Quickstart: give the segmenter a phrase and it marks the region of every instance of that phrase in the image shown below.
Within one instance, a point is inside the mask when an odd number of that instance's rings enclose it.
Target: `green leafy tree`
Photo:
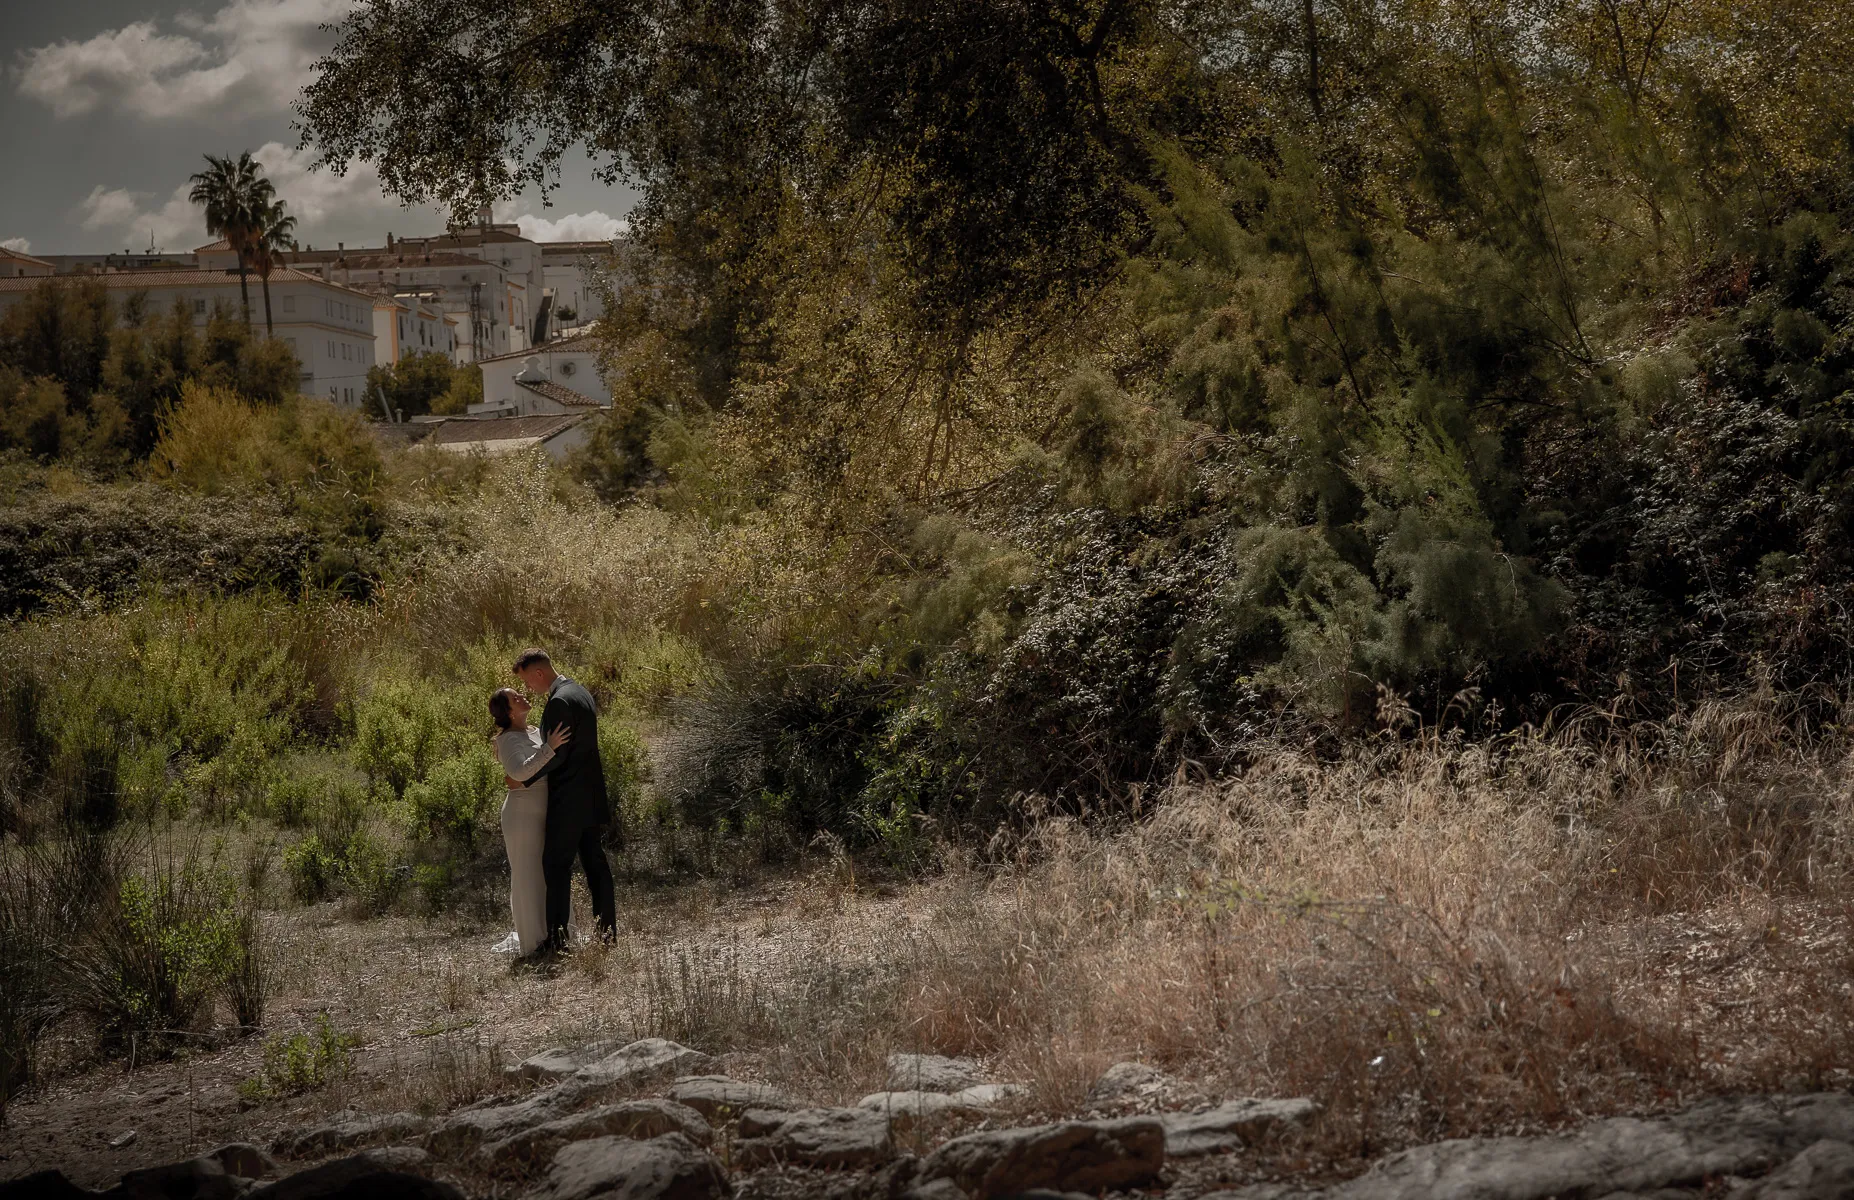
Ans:
[[[264,299],[267,336],[274,336],[271,301],[268,285],[271,274],[280,261],[281,253],[296,249],[294,234],[297,218],[288,214],[284,201],[276,200],[263,206],[252,231],[249,243],[253,266],[260,277]]]
[[[190,202],[204,206],[207,232],[224,238],[237,257],[243,315],[246,325],[251,324],[247,273],[273,197],[273,189],[260,166],[246,150],[236,159],[206,154],[208,168],[191,176]]]
[[[397,363],[376,365],[368,370],[367,391],[371,401],[383,400],[388,410],[411,416],[441,411],[462,411],[461,407],[451,408],[459,381],[473,377],[477,382],[477,395],[480,400],[481,371],[473,365],[458,367],[444,353],[426,352],[407,356]]]

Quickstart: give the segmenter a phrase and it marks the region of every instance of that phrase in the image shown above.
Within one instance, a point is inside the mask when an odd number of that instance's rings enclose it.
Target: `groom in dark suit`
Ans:
[[[549,782],[542,867],[545,884],[548,937],[541,950],[555,952],[566,948],[571,902],[570,881],[573,859],[578,857],[584,869],[602,941],[616,938],[614,880],[601,843],[604,832],[612,819],[599,750],[596,703],[582,685],[556,673],[546,652],[531,648],[519,654],[513,671],[531,693],[546,697],[540,725],[544,737],[563,724],[571,730],[571,739],[542,772]]]

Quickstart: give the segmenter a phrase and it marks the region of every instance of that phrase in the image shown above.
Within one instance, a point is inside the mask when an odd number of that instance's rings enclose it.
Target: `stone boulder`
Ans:
[[[732,1190],[720,1162],[680,1134],[671,1133],[645,1142],[609,1136],[573,1143],[557,1152],[543,1186],[531,1195],[536,1200],[704,1200],[730,1196]]]
[[[569,1079],[596,1086],[636,1088],[663,1080],[712,1071],[717,1064],[710,1056],[661,1038],[650,1038],[631,1043],[575,1070]]]
[[[0,1182],[0,1200],[89,1200],[99,1194],[73,1183],[61,1170],[45,1169],[8,1181]]]
[[[1311,1100],[1302,1098],[1285,1100],[1241,1099],[1227,1102],[1205,1112],[1159,1114],[1159,1119],[1165,1130],[1165,1149],[1168,1157],[1193,1157],[1236,1150],[1271,1130],[1304,1123],[1319,1111],[1319,1106]]]
[[[739,1137],[733,1148],[733,1158],[738,1165],[755,1166],[784,1162],[829,1168],[859,1168],[877,1165],[893,1156],[888,1116],[870,1109],[851,1109],[806,1109],[786,1111],[752,1109],[742,1114],[738,1127]]]
[[[710,1120],[729,1120],[751,1108],[778,1111],[786,1111],[803,1107],[800,1103],[776,1089],[767,1085],[735,1080],[719,1074],[678,1077],[667,1093],[670,1099],[694,1109]]]
[[[1003,1101],[1027,1091],[1019,1084],[980,1084],[957,1092],[911,1091],[888,1091],[873,1093],[860,1099],[856,1107],[885,1113],[895,1129],[907,1129],[926,1119],[945,1114],[974,1116],[991,1112]]]
[[[1854,1195],[1854,1146],[1844,1141],[1825,1139],[1816,1142],[1785,1165],[1758,1183],[1749,1193],[1749,1200],[1843,1200]]]
[[[1106,1121],[1075,1121],[972,1133],[946,1142],[922,1161],[919,1175],[923,1184],[947,1179],[974,1200],[1017,1196],[1035,1190],[1098,1192],[1140,1186],[1153,1180],[1165,1163],[1165,1135],[1163,1125],[1154,1118],[1129,1118]]]
[[[361,1154],[331,1161],[247,1193],[246,1200],[465,1200],[463,1193],[452,1185],[386,1166],[372,1154]]]
[[[662,1039],[646,1039],[628,1045],[584,1067],[561,1081],[517,1101],[461,1110],[440,1122],[426,1135],[426,1148],[444,1158],[462,1158],[488,1143],[502,1142],[525,1130],[557,1120],[675,1074],[686,1066],[701,1069],[713,1063],[708,1056]]]
[[[1830,1094],[1713,1100],[1667,1118],[1610,1118],[1558,1136],[1458,1139],[1410,1149],[1388,1157],[1357,1178],[1318,1192],[1300,1194],[1338,1200],[1541,1200],[1561,1195],[1603,1196],[1697,1186],[1711,1177],[1763,1175],[1811,1150],[1831,1162],[1832,1151],[1813,1151],[1822,1141],[1854,1143],[1854,1095]],[[1814,1169],[1814,1160],[1797,1170]]]
[[[640,1140],[652,1139],[672,1132],[681,1134],[695,1144],[706,1146],[712,1141],[713,1131],[698,1111],[669,1100],[648,1099],[603,1106],[524,1129],[504,1139],[481,1146],[474,1155],[479,1165],[492,1171],[547,1161],[562,1145],[607,1135]]]
[[[967,1058],[953,1058],[927,1054],[898,1053],[890,1055],[887,1061],[888,1075],[885,1091],[905,1091],[958,1092],[983,1082],[982,1071],[977,1061]]]
[[[365,1145],[407,1140],[423,1134],[432,1125],[428,1119],[411,1112],[371,1114],[345,1110],[326,1122],[285,1132],[274,1140],[271,1147],[272,1153],[288,1158],[317,1156]]]
[[[251,1179],[263,1179],[276,1175],[279,1166],[271,1156],[256,1146],[244,1143],[231,1143],[219,1147],[202,1156],[219,1162],[228,1174]]]
[[[235,1200],[247,1192],[251,1183],[247,1178],[229,1173],[219,1160],[208,1156],[185,1161],[129,1171],[122,1175],[119,1184],[107,1194],[121,1200]]]
[[[437,1123],[425,1137],[425,1147],[433,1154],[443,1158],[463,1158],[485,1144],[500,1142],[540,1125],[563,1118],[598,1102],[602,1095],[601,1090],[580,1086],[569,1080],[515,1102],[459,1111]]]
[[[1129,1061],[1114,1064],[1105,1071],[1090,1088],[1085,1101],[1090,1105],[1097,1106],[1127,1103],[1162,1096],[1179,1090],[1178,1081],[1163,1071],[1144,1063]]]
[[[552,1047],[530,1056],[504,1072],[511,1077],[544,1082],[562,1079],[593,1063],[606,1057],[626,1044],[620,1041],[602,1041],[576,1048]]]

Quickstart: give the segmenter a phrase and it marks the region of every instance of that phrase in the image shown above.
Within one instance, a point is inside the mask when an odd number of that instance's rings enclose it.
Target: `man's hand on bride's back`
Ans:
[[[571,739],[571,729],[564,725],[559,725],[545,739],[547,746],[551,749],[557,750]]]

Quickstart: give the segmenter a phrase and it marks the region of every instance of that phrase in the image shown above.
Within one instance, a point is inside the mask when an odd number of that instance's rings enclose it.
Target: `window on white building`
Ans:
[[[204,315],[206,311],[206,301],[197,297],[193,302],[193,311],[195,315]]]
[[[282,297],[281,305],[281,309],[284,313],[293,314],[295,311],[295,303],[296,297],[293,295],[286,295]]]
[[[341,345],[341,356],[344,361],[351,361],[351,346],[345,343]]]
[[[332,361],[336,356],[336,345],[333,339],[327,340],[327,355]]]

